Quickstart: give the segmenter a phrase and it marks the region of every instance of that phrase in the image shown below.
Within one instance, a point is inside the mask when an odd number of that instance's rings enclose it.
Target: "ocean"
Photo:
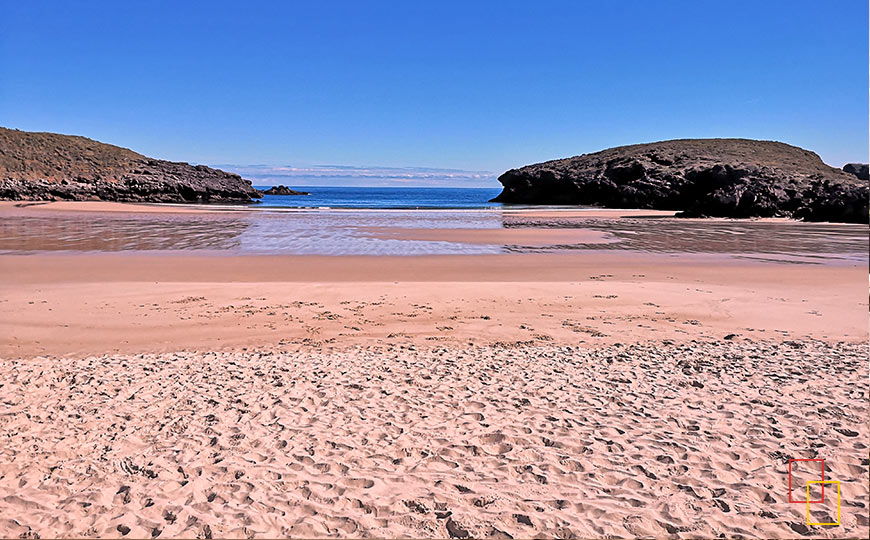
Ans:
[[[502,204],[487,202],[501,192],[501,188],[415,188],[393,187],[349,187],[287,186],[291,189],[309,192],[308,196],[288,196],[266,195],[255,206],[264,207],[360,209],[475,209],[498,208]],[[265,190],[272,186],[254,186],[258,189]]]

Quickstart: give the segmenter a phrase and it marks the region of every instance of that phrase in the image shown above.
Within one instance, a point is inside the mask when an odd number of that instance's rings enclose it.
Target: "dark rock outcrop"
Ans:
[[[851,174],[862,180],[870,180],[870,165],[866,164],[855,163],[846,164],[843,168],[844,172]]]
[[[204,166],[148,158],[130,150],[80,137],[50,133],[38,133],[0,128],[0,199],[23,200],[98,200],[132,202],[207,203],[249,202],[262,196],[248,181],[235,174]]]
[[[591,205],[616,208],[643,208],[682,211],[682,216],[751,217],[790,217],[811,221],[868,222],[869,184],[849,174],[824,164],[815,153],[779,142],[738,139],[688,139],[618,147],[595,153],[541,163],[507,171],[498,178],[505,188],[493,202],[529,204]]]
[[[263,194],[268,195],[310,195],[310,192],[305,192],[293,190],[283,185],[277,185],[279,186],[274,186],[262,192]]]

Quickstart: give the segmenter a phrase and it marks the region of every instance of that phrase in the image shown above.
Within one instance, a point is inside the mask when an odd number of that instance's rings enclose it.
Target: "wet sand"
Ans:
[[[190,252],[0,255],[0,495],[0,536],[87,537],[558,537],[796,537],[868,536],[868,312],[866,263],[840,258],[812,264],[752,260],[729,255],[590,250],[554,253],[423,256],[246,256]],[[806,505],[788,503],[789,458],[826,458],[826,478],[842,482],[841,526],[806,528]],[[534,231],[534,240],[559,244],[562,232]],[[836,509],[819,503],[812,517],[825,520]],[[815,477],[803,470],[796,485]]]
[[[463,228],[443,229],[416,229],[393,227],[367,227],[361,231],[377,238],[456,242],[478,244],[497,244],[541,247],[565,244],[581,244],[608,243],[617,241],[607,233],[582,229],[536,229],[532,228],[472,229]]]
[[[109,252],[180,254],[267,255],[486,255],[510,253],[555,253],[603,251],[624,251],[636,254],[658,253],[680,257],[702,255],[813,264],[868,264],[868,236],[866,226],[844,224],[802,223],[780,219],[738,221],[730,220],[677,219],[663,212],[646,215],[646,211],[586,209],[578,210],[487,209],[449,210],[380,210],[258,209],[254,207],[193,208],[101,203],[0,204],[0,254]]]
[[[214,205],[209,206],[205,205],[156,204],[124,203],[101,201],[0,201],[0,212],[24,215],[36,212],[56,214],[60,212],[136,213],[149,214],[199,213],[212,213],[218,211]],[[233,210],[242,211],[246,207],[239,205],[234,207],[230,206],[220,207],[220,211]]]

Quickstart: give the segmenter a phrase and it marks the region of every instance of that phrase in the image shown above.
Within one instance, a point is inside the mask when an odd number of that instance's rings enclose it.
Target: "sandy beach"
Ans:
[[[0,539],[643,539],[647,540],[866,539],[870,537],[870,186],[867,74],[868,2],[394,2],[97,2],[4,2],[0,8]]]
[[[863,537],[868,535],[868,313],[866,264],[834,259],[822,264],[796,264],[780,252],[774,259],[711,254],[593,250],[559,252],[410,256],[221,255],[184,252],[42,253],[0,255],[0,432],[4,437],[0,475],[0,536],[61,537],[673,537]],[[841,482],[841,526],[807,526],[806,505],[790,503],[788,460],[825,458],[825,478]],[[545,245],[599,242],[603,235],[595,230],[505,229],[478,232],[469,242]],[[448,242],[464,240],[462,230],[398,229],[365,234]],[[148,216],[149,208],[118,205],[110,211]],[[836,506],[811,507],[821,520],[836,513]],[[78,212],[70,204],[33,212]],[[804,470],[794,484],[816,478]]]
[[[0,352],[4,357],[145,352],[273,346],[286,343],[400,345],[527,343],[602,344],[667,340],[682,342],[694,339],[721,340],[733,333],[736,339],[818,339],[859,343],[866,339],[866,272],[860,268],[729,261],[716,257],[592,254],[395,257],[258,257],[110,255],[41,255],[0,257],[0,271],[3,275]]]
[[[2,368],[3,432],[0,514],[3,535],[134,537],[517,537],[750,537],[793,538],[806,533],[805,505],[788,503],[787,457],[826,457],[827,475],[842,485],[841,527],[813,530],[820,537],[862,536],[868,527],[866,507],[867,346],[823,343],[754,344],[724,343],[671,346],[572,347],[568,346],[429,348],[406,346],[220,353],[200,352],[3,360]]]

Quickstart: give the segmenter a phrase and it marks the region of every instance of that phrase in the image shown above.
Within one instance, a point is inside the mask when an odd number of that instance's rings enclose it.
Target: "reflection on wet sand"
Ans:
[[[157,251],[211,251],[254,254],[384,255],[463,254],[501,253],[501,245],[478,245],[447,241],[376,238],[364,232],[372,227],[499,229],[501,225],[500,214],[483,212],[344,212],[313,211],[309,212],[271,212],[267,211],[160,214],[136,213],[59,212],[46,215],[17,210],[13,213],[0,214],[0,253],[27,253],[51,251],[84,252]]]
[[[249,225],[246,219],[220,215],[107,215],[80,214],[71,213],[62,215],[44,216],[0,217],[0,252],[33,252],[56,251],[91,252],[201,250],[237,250],[241,247],[240,237]]]
[[[596,218],[592,219],[574,216],[554,217],[525,216],[521,214],[507,214],[503,223],[505,228],[528,228],[561,230],[579,228],[607,234],[618,241],[604,244],[596,242],[557,246],[550,250],[579,249],[643,251],[661,253],[721,253],[739,255],[769,255],[800,258],[808,262],[819,260],[862,262],[868,260],[868,229],[864,225],[824,223],[807,223],[783,220],[742,220],[658,218],[641,218],[633,217],[613,219]]]
[[[868,231],[863,225],[815,224],[781,221],[687,220],[657,217],[587,217],[581,212],[527,212],[492,210],[468,211],[306,211],[288,212],[254,211],[245,212],[143,213],[55,212],[48,214],[19,210],[0,214],[0,253],[162,251],[205,251],[246,254],[391,255],[462,254],[490,254],[512,252],[552,252],[568,250],[619,250],[665,253],[712,253],[795,262],[862,262],[868,260]]]

